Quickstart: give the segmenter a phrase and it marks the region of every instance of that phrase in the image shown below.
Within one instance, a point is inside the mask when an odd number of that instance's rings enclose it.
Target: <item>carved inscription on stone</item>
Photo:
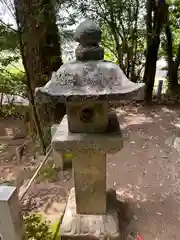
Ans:
[[[118,225],[118,218],[116,209],[112,209],[108,211],[106,215],[87,215],[77,214],[76,211],[76,206],[74,189],[72,189],[70,195],[67,205],[66,211],[63,220],[61,227],[60,232],[62,236],[92,236],[98,239],[105,237],[107,238],[109,235],[109,239],[118,239],[120,236]]]

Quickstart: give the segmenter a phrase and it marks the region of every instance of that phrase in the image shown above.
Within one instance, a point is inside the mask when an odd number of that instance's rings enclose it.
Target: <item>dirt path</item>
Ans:
[[[180,157],[176,150],[170,147],[165,143],[167,139],[177,132],[180,124],[180,111],[178,107],[172,107],[158,106],[149,108],[140,106],[136,107],[129,105],[117,110],[121,126],[124,133],[124,148],[114,156],[108,156],[107,166],[107,186],[116,188],[118,194],[131,201],[136,218],[138,230],[142,235],[145,240],[171,240],[180,239],[180,172]],[[56,173],[56,178],[52,182],[45,180],[35,184],[29,192],[29,196],[25,200],[27,209],[33,209],[39,211],[43,211],[47,219],[54,221],[55,219],[59,218],[59,213],[62,212],[65,202],[65,198],[69,190],[73,184],[71,175],[71,171],[66,171],[64,176],[60,173]],[[11,175],[15,178],[20,175],[22,176],[22,171],[26,171],[30,174],[24,174],[24,179],[27,180],[38,163],[33,160],[31,156],[17,164],[15,160],[9,160],[1,154],[0,176],[3,182],[7,180]],[[28,199],[31,200],[28,206]]]
[[[131,198],[134,205],[134,210],[137,217],[137,224],[138,228],[145,240],[167,240],[180,239],[180,230],[179,226],[180,222],[180,187],[179,183],[180,179],[179,171],[180,163],[180,158],[176,151],[165,144],[166,139],[177,132],[176,125],[180,119],[180,113],[177,108],[157,107],[155,109],[139,107],[141,108],[133,108],[125,107],[123,111],[119,109],[120,117],[120,121],[123,125],[126,138],[123,150],[114,156],[110,156],[108,162],[108,184],[112,187],[113,182],[119,194]]]

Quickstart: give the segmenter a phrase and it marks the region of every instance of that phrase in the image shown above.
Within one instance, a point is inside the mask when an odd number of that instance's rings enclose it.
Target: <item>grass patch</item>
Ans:
[[[36,180],[37,184],[38,183],[43,181],[54,182],[58,180],[58,174],[60,170],[61,169],[54,168],[54,162],[52,159],[50,162],[49,160],[41,170],[39,173],[39,175]],[[70,153],[65,153],[63,157],[64,161],[68,161],[67,162],[72,160],[72,154]]]
[[[51,229],[53,237],[55,236],[56,232],[57,231],[58,231],[57,236],[56,235],[55,239],[51,239],[54,240],[60,240],[60,234],[59,229],[56,229],[60,227],[58,226],[59,224],[59,219],[53,224],[51,224]]]
[[[58,175],[59,169],[55,169],[53,165],[54,165],[54,162],[52,161],[48,161],[44,167],[43,167],[39,173],[39,175],[36,180],[36,182],[44,182],[42,181],[54,182],[58,180]]]

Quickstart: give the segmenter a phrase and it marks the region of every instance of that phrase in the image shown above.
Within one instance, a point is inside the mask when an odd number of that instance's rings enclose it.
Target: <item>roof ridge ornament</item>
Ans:
[[[52,77],[50,81],[44,86],[36,89],[36,97],[37,101],[52,102],[52,98],[56,101],[65,103],[70,102],[95,101],[104,101],[109,102],[109,101],[132,100],[144,100],[145,83],[135,83],[129,80],[118,65],[112,62],[103,60],[104,56],[104,50],[99,45],[101,38],[101,29],[91,20],[86,20],[79,25],[75,33],[75,38],[79,45],[76,50],[76,59],[69,61],[62,65]]]
[[[97,25],[91,20],[86,20],[80,24],[77,28],[75,34],[75,40],[80,43],[79,44],[75,51],[76,59],[79,61],[99,60],[103,60],[104,58],[104,50],[103,48],[99,46],[99,44],[101,40],[101,31],[98,25]]]

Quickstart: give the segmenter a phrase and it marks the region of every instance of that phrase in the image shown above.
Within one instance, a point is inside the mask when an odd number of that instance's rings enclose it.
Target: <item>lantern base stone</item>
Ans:
[[[117,211],[116,206],[110,203],[108,204],[107,213],[104,215],[86,215],[78,214],[77,215],[76,210],[75,189],[73,188],[70,193],[65,212],[60,229],[60,232],[61,240],[79,239],[86,240],[107,239],[111,239],[115,240],[117,239],[121,239],[121,234],[119,228],[118,212]],[[114,194],[114,198],[115,196],[117,194]]]

